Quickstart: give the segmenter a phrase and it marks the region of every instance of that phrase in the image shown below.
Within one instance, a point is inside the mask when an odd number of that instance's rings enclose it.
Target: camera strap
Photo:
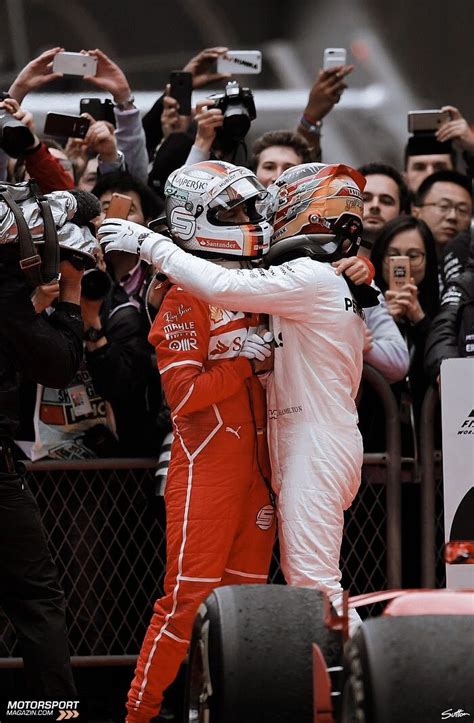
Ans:
[[[43,283],[49,283],[59,278],[60,251],[56,226],[54,220],[51,209],[47,200],[41,193],[37,184],[35,181],[31,181],[30,186],[31,190],[37,201],[42,211],[44,226],[44,246],[42,266],[42,273]]]
[[[24,272],[28,282],[32,286],[38,286],[44,284],[41,274],[41,257],[37,253],[26,221],[19,207],[11,195],[9,189],[1,189],[0,196],[13,213],[17,226],[18,236],[20,248],[20,267]]]
[[[42,212],[44,223],[45,246],[43,263],[33,242],[29,228],[20,208],[12,196],[8,188],[1,188],[0,197],[12,211],[16,222],[20,249],[20,266],[24,273],[29,284],[34,287],[40,286],[58,277],[59,265],[59,247],[56,228],[49,205],[43,197],[36,197]],[[42,271],[42,266],[44,270],[44,278]]]

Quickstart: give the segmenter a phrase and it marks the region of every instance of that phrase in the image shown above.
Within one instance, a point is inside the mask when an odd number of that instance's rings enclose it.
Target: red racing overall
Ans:
[[[223,310],[198,300],[174,285],[167,294],[148,338],[155,347],[165,395],[172,412],[174,436],[165,497],[167,520],[167,566],[163,597],[155,602],[152,618],[141,649],[127,704],[129,722],[147,721],[158,713],[163,692],[174,679],[187,650],[197,609],[213,588],[221,585],[266,582],[271,558],[275,527],[268,486],[270,475],[266,441],[265,391],[253,374],[250,362],[239,354],[245,339],[258,325],[258,315]]]

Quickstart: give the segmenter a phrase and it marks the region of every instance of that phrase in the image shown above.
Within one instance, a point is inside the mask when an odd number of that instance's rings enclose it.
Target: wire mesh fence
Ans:
[[[28,474],[28,482],[38,502],[51,551],[58,567],[61,583],[66,595],[71,653],[75,656],[127,655],[138,654],[154,601],[162,592],[165,564],[165,517],[162,499],[155,496],[154,466],[145,462],[129,467],[114,468],[113,460],[104,468],[90,463],[69,465],[58,463],[44,464]],[[342,553],[343,582],[354,594],[384,588],[387,582],[385,529],[386,513],[384,484],[363,483],[359,494],[346,517],[346,529]],[[20,655],[12,627],[0,613],[0,658]],[[274,583],[283,583],[276,545],[269,580]]]
[[[70,644],[73,655],[121,655],[138,652],[149,619],[150,604],[160,592],[165,562],[164,517],[163,507],[150,505],[154,468],[104,469],[62,469],[50,464],[50,469],[28,474],[28,483],[38,502],[50,549],[57,565],[61,583],[66,595]],[[0,657],[19,655],[11,626],[0,618]]]

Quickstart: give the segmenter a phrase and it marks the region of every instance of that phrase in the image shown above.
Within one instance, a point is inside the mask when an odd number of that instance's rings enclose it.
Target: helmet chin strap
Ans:
[[[349,256],[356,255],[358,247],[357,241],[352,241],[351,246],[347,252],[342,251],[342,247],[347,237],[342,237],[337,234],[302,234],[297,236],[292,237],[278,241],[271,246],[268,254],[264,257],[266,266],[284,263],[285,261],[301,257],[308,257],[318,261],[330,263]]]
[[[286,260],[302,257],[322,258],[322,260],[331,261],[336,259],[332,257],[339,252],[335,234],[302,234],[278,241],[271,245],[268,253],[265,257],[265,264],[267,265],[284,263]],[[320,246],[321,242],[327,245],[332,243],[333,249],[329,252],[322,251]]]

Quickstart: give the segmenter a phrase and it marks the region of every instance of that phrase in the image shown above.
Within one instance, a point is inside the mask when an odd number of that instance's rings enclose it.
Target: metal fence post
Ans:
[[[435,504],[435,466],[434,421],[435,413],[439,400],[438,390],[430,385],[425,395],[422,406],[420,426],[420,453],[421,475],[421,522],[422,537],[421,560],[422,586],[428,588],[435,588],[436,566],[435,519],[436,515]]]
[[[386,422],[386,496],[387,518],[387,582],[389,588],[401,588],[401,438],[399,412],[398,405],[389,385],[381,373],[369,365],[364,364],[363,377],[375,390],[383,403]]]

